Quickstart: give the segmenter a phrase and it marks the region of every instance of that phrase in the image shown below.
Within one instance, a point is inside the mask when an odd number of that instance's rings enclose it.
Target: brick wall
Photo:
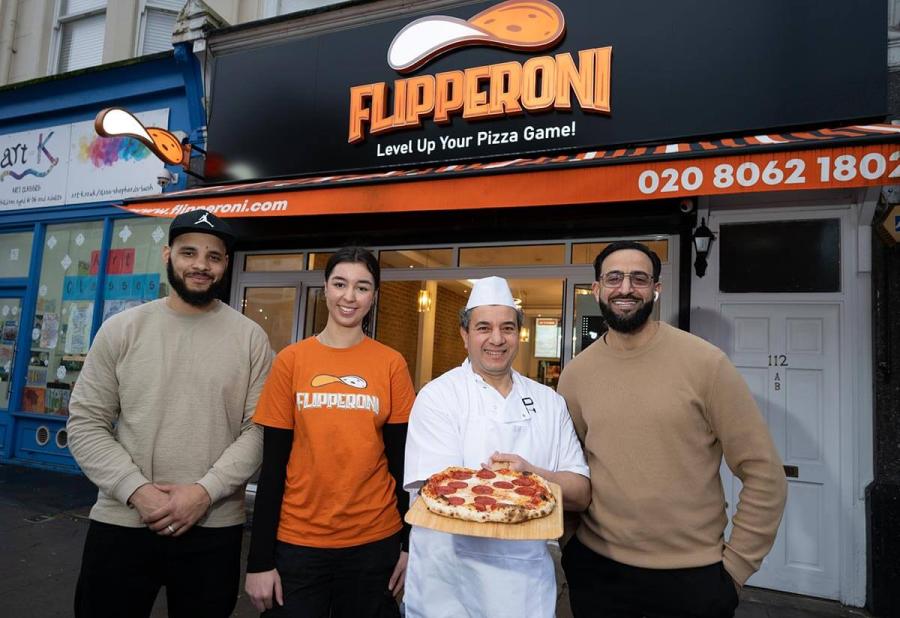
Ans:
[[[381,283],[379,294],[376,339],[400,352],[407,361],[411,375],[415,375],[416,369],[418,334],[418,324],[417,299],[421,283],[416,281],[393,281]]]
[[[435,306],[435,341],[432,371],[432,378],[438,377],[447,371],[461,364],[466,357],[466,352],[459,331],[458,311],[467,303],[467,298],[439,285]]]

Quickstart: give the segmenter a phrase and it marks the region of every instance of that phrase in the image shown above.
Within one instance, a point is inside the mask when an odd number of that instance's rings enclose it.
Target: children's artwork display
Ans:
[[[46,412],[49,414],[63,415],[64,416],[68,415],[68,408],[71,389],[69,384],[62,382],[51,382],[47,384],[46,395]]]
[[[90,335],[91,323],[93,312],[93,303],[73,303],[68,306],[67,327],[64,348],[64,353],[68,355],[77,354],[87,354],[90,340]]]
[[[45,388],[29,386],[26,386],[23,392],[22,403],[22,409],[27,412],[40,413],[45,413]]]

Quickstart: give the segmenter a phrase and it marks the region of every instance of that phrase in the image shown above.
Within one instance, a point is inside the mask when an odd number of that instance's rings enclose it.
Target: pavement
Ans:
[[[8,618],[66,618],[72,615],[72,603],[88,521],[88,514],[96,496],[96,488],[82,476],[0,464],[0,616]],[[830,601],[748,587],[743,590],[735,618],[779,618],[874,617],[863,610],[846,607]],[[236,618],[246,618],[259,616],[243,593],[232,616]],[[164,594],[160,594],[152,614],[153,618],[167,617]],[[244,552],[249,547],[249,528],[245,533]],[[559,618],[565,618],[568,612],[560,611]]]

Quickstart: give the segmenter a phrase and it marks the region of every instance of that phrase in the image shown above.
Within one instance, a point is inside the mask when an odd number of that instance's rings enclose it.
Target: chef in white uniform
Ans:
[[[418,490],[429,476],[449,466],[476,468],[503,460],[513,469],[536,473],[562,486],[565,509],[580,511],[586,509],[590,500],[589,470],[563,398],[547,387],[517,373],[511,366],[517,354],[523,316],[516,306],[505,279],[490,276],[475,282],[464,312],[460,314],[460,332],[469,356],[463,364],[427,384],[418,394],[410,416],[406,449],[404,487],[415,501]],[[410,549],[404,599],[407,618],[515,617],[520,618],[541,618],[554,616],[557,597],[554,567],[546,542],[499,540],[449,534],[414,526],[410,536]]]

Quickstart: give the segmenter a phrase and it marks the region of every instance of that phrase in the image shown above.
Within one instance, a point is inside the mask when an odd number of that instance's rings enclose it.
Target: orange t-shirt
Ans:
[[[349,547],[384,539],[400,530],[402,525],[396,506],[395,481],[389,473],[382,435],[384,423],[407,423],[415,395],[406,362],[398,352],[368,337],[350,349],[329,348],[311,336],[286,348],[277,355],[257,406],[253,421],[261,425],[294,430],[292,448],[288,464],[277,539],[291,544],[327,548]]]

